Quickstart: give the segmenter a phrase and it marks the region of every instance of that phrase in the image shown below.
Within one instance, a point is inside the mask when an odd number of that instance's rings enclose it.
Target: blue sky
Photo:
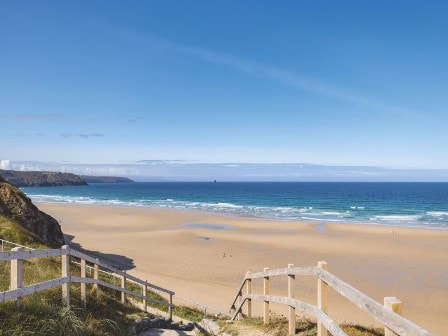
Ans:
[[[15,161],[65,162],[89,164],[111,164],[130,163],[141,160],[182,160],[211,163],[311,163],[320,165],[375,166],[394,168],[448,169],[448,57],[446,3],[434,1],[282,1],[75,1],[15,1],[0,3],[0,114],[1,134],[0,159]]]

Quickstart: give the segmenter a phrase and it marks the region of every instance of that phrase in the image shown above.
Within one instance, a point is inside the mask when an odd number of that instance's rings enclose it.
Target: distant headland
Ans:
[[[12,184],[17,187],[30,187],[53,186],[79,186],[86,185],[90,183],[132,183],[133,181],[125,177],[103,176],[92,176],[84,175],[80,176],[70,173],[43,171],[24,171],[0,170],[0,176]]]
[[[81,178],[88,183],[133,183],[134,181],[130,179],[125,177],[105,176],[96,176],[80,175]]]

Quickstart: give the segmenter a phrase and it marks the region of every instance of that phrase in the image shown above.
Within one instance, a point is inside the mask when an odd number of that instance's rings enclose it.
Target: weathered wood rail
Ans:
[[[384,297],[384,306],[327,271],[327,263],[320,261],[317,266],[309,267],[295,267],[291,264],[286,268],[270,270],[266,268],[261,272],[253,273],[247,272],[231,305],[232,320],[243,318],[243,308],[246,304],[246,317],[252,317],[252,300],[263,301],[263,319],[265,324],[269,323],[269,303],[288,305],[289,335],[295,335],[296,309],[300,309],[317,320],[318,336],[328,336],[328,331],[334,336],[348,336],[328,314],[327,303],[327,293],[329,287],[356,305],[383,325],[385,329],[385,336],[432,336],[431,333],[401,316],[401,302],[395,297]],[[317,306],[312,305],[294,298],[294,281],[296,276],[317,276]],[[288,296],[269,295],[269,278],[277,276],[288,276]],[[252,283],[253,279],[263,279],[263,294],[252,294]],[[245,286],[246,294],[242,294]]]
[[[102,274],[113,279],[113,285],[116,287],[110,287],[111,283],[100,283],[90,279],[86,280],[86,283],[92,283],[96,286],[101,285],[109,288],[116,289],[117,283],[121,284],[121,275],[114,271],[117,267],[112,267],[105,262],[99,263],[98,259],[90,257],[78,261],[74,258],[70,258],[70,262],[81,267],[81,273],[83,272],[85,264],[85,271],[83,277],[86,278],[86,274],[93,275],[98,279],[99,275]],[[186,298],[179,295],[173,292],[172,297],[170,297],[171,301],[177,300],[198,308],[204,315],[205,318],[209,312],[214,312],[218,316],[225,316],[230,318],[230,315],[220,310]],[[10,251],[15,247],[19,247],[26,251],[39,251],[27,246],[22,245],[0,238],[1,246],[1,252]],[[146,296],[148,287],[157,290],[165,291],[164,289],[149,282],[147,287],[142,287],[142,295]],[[128,274],[126,274],[128,282],[137,283],[141,283],[142,280],[133,281],[135,278]],[[51,284],[45,283],[38,285],[39,289],[43,286],[51,286],[44,289],[55,287]],[[98,261],[97,265],[93,263],[90,265],[86,263],[86,259]],[[140,308],[145,311],[147,310],[147,305],[145,300]],[[82,284],[79,279],[72,276],[71,278],[71,282],[77,282]],[[51,256],[49,252],[45,252],[40,256]],[[81,285],[82,297],[84,294],[85,286]],[[78,251],[71,249],[72,255]],[[61,281],[59,285],[63,285]],[[12,264],[15,261],[11,260]]]
[[[25,250],[26,247],[16,247],[9,251],[4,251],[0,252],[0,261],[11,261],[10,284],[10,289],[6,291],[0,292],[0,302],[15,300],[17,306],[20,306],[20,299],[25,296],[40,292],[58,286],[62,286],[62,295],[64,303],[69,307],[70,305],[70,283],[81,283],[81,299],[85,307],[87,300],[86,284],[93,284],[98,297],[98,286],[106,287],[117,291],[121,293],[121,302],[126,304],[126,294],[143,300],[141,309],[146,311],[148,301],[168,307],[169,318],[172,319],[174,305],[173,304],[173,298],[174,292],[140,279],[79,251],[70,248],[66,245],[59,249],[55,249],[35,250],[31,249]],[[54,279],[27,286],[23,286],[22,279],[22,261],[34,258],[57,257],[60,256],[62,265],[61,277]],[[169,296],[168,302],[163,301],[147,296],[148,287],[164,293]],[[121,282],[119,286],[100,279],[99,276],[100,271],[121,279]],[[80,260],[76,263],[80,266],[81,276],[72,276],[70,270],[70,261],[72,257]],[[126,282],[131,282],[141,287],[141,294],[126,288]],[[93,278],[89,278],[86,273],[88,263],[92,264],[93,272]]]

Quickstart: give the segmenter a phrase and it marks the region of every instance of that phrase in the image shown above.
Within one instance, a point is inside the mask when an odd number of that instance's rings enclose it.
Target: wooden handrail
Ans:
[[[334,336],[348,336],[330,317],[314,306],[296,299],[293,299],[288,297],[268,295],[254,294],[248,294],[243,296],[241,301],[232,318],[233,321],[244,304],[247,299],[256,300],[265,302],[268,301],[274,303],[288,305],[304,311],[315,318],[321,321],[332,334]]]
[[[234,309],[236,303],[245,284],[247,280],[252,279],[259,279],[272,276],[291,275],[314,276],[317,274],[317,267],[312,266],[310,267],[295,267],[275,269],[260,272],[252,273],[248,273],[244,276],[243,280],[231,305],[231,309]]]
[[[234,299],[231,305],[231,310],[235,308],[235,304],[240,296],[241,296],[241,293],[245,284],[248,279],[244,278],[237,292],[237,294]]]
[[[97,265],[114,273],[118,275],[124,276],[128,279],[136,283],[141,285],[145,285],[154,289],[173,295],[176,294],[172,291],[147,282],[118,269],[90,256],[86,254],[76,250],[70,249],[70,255],[78,258],[83,259],[89,262]]]
[[[36,249],[26,246],[19,244],[3,239],[0,238],[2,248],[1,251],[2,252],[4,251],[4,247],[5,243],[11,245],[15,247],[20,247],[24,249],[32,251],[32,250],[36,250]],[[104,271],[106,270],[99,269],[98,271],[102,273],[110,275],[110,276],[114,276],[114,273],[112,272]],[[94,271],[94,267],[90,266],[91,265],[86,265],[86,266],[90,273]],[[81,266],[82,265],[78,262],[74,260],[71,260],[71,262],[78,265],[79,266]]]
[[[64,278],[60,278],[54,279],[24,287],[6,291],[0,293],[0,302],[3,302],[13,300],[35,293],[55,287],[69,282],[69,277]]]
[[[314,317],[334,336],[342,336],[346,335],[329,316],[317,307],[286,296],[278,296],[255,294],[250,294],[242,295],[242,291],[246,281],[254,279],[269,279],[269,277],[289,275],[315,275],[324,285],[332,288],[341,295],[359,307],[396,334],[402,336],[433,336],[431,333],[382,305],[363,293],[348,284],[324,269],[319,267],[287,267],[289,268],[271,269],[266,269],[265,271],[253,273],[248,272],[244,277],[243,280],[231,305],[232,315],[231,319],[234,320],[242,313],[242,308],[245,302],[252,299],[260,301],[278,303],[301,309],[305,311]]]
[[[93,264],[95,264],[116,274],[126,276],[130,280],[141,285],[145,285],[154,289],[173,295],[175,293],[172,291],[147,282],[118,269],[103,262],[97,259],[93,258],[86,254],[70,248],[69,250],[61,249],[30,250],[14,251],[10,251],[0,252],[0,261],[8,261],[17,259],[22,260],[30,259],[35,258],[50,257],[66,255],[68,254],[75,257],[85,260]]]
[[[161,291],[170,295],[170,303],[152,298],[142,294],[134,292],[123,287],[117,286],[101,280],[97,278],[77,277],[72,276],[68,273],[59,278],[54,279],[24,287],[12,289],[4,292],[0,292],[0,302],[12,300],[17,300],[22,297],[58,286],[62,285],[63,287],[70,283],[80,283],[85,284],[89,283],[110,288],[129,295],[166,306],[170,308],[170,315],[171,317],[173,305],[171,299],[175,293],[172,291],[147,282],[107,264],[86,254],[70,248],[66,245],[60,249],[52,249],[38,250],[34,249],[22,250],[16,250],[0,252],[0,261],[16,261],[20,262],[27,259],[60,256],[72,256],[83,260],[82,265],[86,266],[85,261],[92,263],[110,271],[114,274],[125,277],[135,283]],[[69,303],[69,294],[64,293],[65,298]],[[22,276],[20,270],[20,277]]]
[[[19,259],[20,260],[24,260],[33,258],[52,257],[57,256],[66,255],[70,252],[62,249],[46,249],[44,250],[30,250],[10,251],[0,252],[0,261],[7,261]]]
[[[100,280],[91,278],[75,277],[71,276],[71,282],[76,283],[85,283],[96,284],[113,289],[138,298],[148,301],[152,302],[169,307],[174,307],[174,305],[170,304],[170,303],[152,298],[129,290],[116,285]]]
[[[253,273],[249,273],[245,275],[244,279],[255,279],[269,277],[273,276],[290,275],[316,276],[317,272],[317,267],[312,266],[310,267],[294,267],[288,268],[272,269],[265,271]]]
[[[386,308],[382,305],[371,298],[335,276],[327,271],[318,268],[317,272],[317,276],[341,295],[356,305],[377,320],[399,335],[406,336],[431,336],[432,334],[410,321],[404,318],[391,310]]]

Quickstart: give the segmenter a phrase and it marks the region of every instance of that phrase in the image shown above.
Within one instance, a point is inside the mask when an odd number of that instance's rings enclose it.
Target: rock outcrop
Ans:
[[[58,186],[73,185],[77,186],[82,185],[87,185],[86,181],[77,175],[69,173],[54,172],[34,171],[20,171],[4,170],[0,170],[0,176],[12,184],[17,187],[24,187],[47,186]]]
[[[39,210],[25,194],[0,177],[0,215],[13,220],[25,229],[38,237],[44,244],[54,248],[62,246],[64,243],[64,237],[59,224],[54,218]]]
[[[187,324],[183,324],[175,322],[165,318],[159,317],[152,318],[146,317],[136,319],[130,328],[130,333],[134,335],[138,335],[143,332],[150,329],[164,329],[182,331],[180,332],[192,331],[195,327],[194,323],[191,322]]]

